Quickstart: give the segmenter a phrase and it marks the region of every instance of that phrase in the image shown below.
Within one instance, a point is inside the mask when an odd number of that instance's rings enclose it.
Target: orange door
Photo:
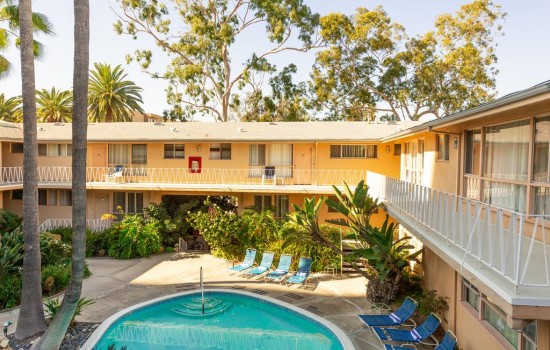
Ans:
[[[91,151],[91,157],[90,164],[93,169],[91,170],[92,180],[97,181],[101,181],[105,176],[108,173],[107,168],[107,154],[105,146],[92,146]]]
[[[312,180],[312,147],[306,148],[296,148],[294,163],[295,168],[294,173],[294,184],[311,184]]]

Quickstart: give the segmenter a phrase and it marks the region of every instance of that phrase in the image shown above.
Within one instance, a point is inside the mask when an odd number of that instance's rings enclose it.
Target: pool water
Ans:
[[[201,307],[197,310],[195,306],[200,297],[199,293],[190,294],[162,301],[136,310],[123,316],[111,325],[93,349],[98,350],[106,350],[112,345],[118,350],[125,346],[127,350],[142,350],[147,349],[170,350],[213,349],[236,350],[254,349],[287,350],[295,349],[336,350],[343,349],[342,344],[334,333],[319,322],[284,307],[262,299],[240,294],[225,292],[205,292],[205,298],[208,302],[206,308],[206,316],[201,315]]]

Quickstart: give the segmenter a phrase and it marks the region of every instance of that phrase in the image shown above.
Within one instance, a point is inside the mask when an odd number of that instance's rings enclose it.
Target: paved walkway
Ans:
[[[113,314],[129,306],[161,296],[183,291],[197,289],[199,285],[199,267],[203,267],[205,288],[226,288],[239,289],[269,296],[300,307],[325,318],[336,325],[348,334],[358,350],[377,348],[380,343],[371,336],[360,323],[357,314],[367,312],[371,307],[365,296],[365,279],[357,275],[320,274],[315,277],[316,283],[305,290],[294,287],[287,287],[274,283],[267,284],[262,281],[233,276],[228,273],[226,261],[207,254],[197,254],[186,253],[178,255],[180,260],[172,260],[177,254],[160,254],[147,259],[119,260],[107,258],[94,258],[88,260],[88,265],[92,273],[91,277],[84,281],[83,296],[95,300],[95,304],[88,306],[77,320],[88,322],[101,322]],[[9,319],[13,322],[17,321],[18,309],[10,312],[0,313],[0,323]],[[15,329],[14,324],[9,329],[11,334]]]

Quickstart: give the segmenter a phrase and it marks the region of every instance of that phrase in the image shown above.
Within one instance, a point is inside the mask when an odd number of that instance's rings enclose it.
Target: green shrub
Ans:
[[[439,296],[436,290],[422,290],[422,294],[419,295],[417,299],[418,303],[417,313],[423,316],[422,319],[425,319],[430,313],[434,313],[440,315],[445,312],[449,310],[449,306],[447,301],[448,297]]]
[[[2,209],[0,209],[0,234],[6,233],[10,233],[17,229],[17,228],[21,226],[22,222],[22,218],[15,214],[6,210]]]
[[[69,226],[65,227],[57,227],[49,229],[48,232],[55,235],[58,235],[63,243],[70,244],[72,244],[73,232],[73,228]]]
[[[20,274],[9,274],[0,279],[0,310],[2,309],[11,308],[19,305],[21,296],[22,288],[22,279]]]
[[[108,239],[109,244],[108,255],[115,258],[128,259],[138,257],[147,257],[160,251],[161,245],[156,225],[151,222],[146,222],[142,216],[138,215],[125,215],[121,222],[112,226],[111,234]]]
[[[19,272],[23,262],[23,249],[22,234],[18,232],[7,232],[0,236],[0,281],[9,274]]]
[[[86,257],[97,256],[104,256],[109,249],[110,243],[110,239],[113,234],[115,230],[112,226],[100,232],[96,232],[86,231]]]
[[[61,305],[61,302],[59,298],[54,299],[48,299],[44,304],[45,310],[51,318],[55,318],[55,316],[59,310]],[[85,298],[80,298],[78,302],[76,307],[75,312],[70,322],[70,327],[74,327],[76,324],[75,320],[76,316],[80,316],[83,309],[87,306],[95,303],[93,300]]]
[[[70,263],[64,263],[62,264],[56,264],[43,267],[42,272],[42,287],[44,295],[51,295],[56,293],[65,289],[69,282],[71,277],[72,271]],[[91,274],[87,266],[85,266],[84,275],[85,278],[90,276]]]
[[[48,232],[44,232],[40,234],[40,247],[42,258],[42,266],[45,266],[55,264],[64,263],[70,260],[71,256],[72,248],[69,244],[64,243],[60,235]]]

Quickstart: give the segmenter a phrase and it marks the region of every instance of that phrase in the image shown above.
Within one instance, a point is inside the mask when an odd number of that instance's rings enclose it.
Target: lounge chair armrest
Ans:
[[[416,345],[408,343],[404,343],[399,346],[404,348],[405,348],[405,347],[413,349],[417,349]]]
[[[412,328],[416,328],[417,326],[416,322],[412,318],[407,319],[405,322],[400,325],[401,327]]]
[[[432,334],[430,336],[423,341],[419,342],[422,344],[430,346],[437,347],[439,344],[439,342],[436,337]]]
[[[374,303],[372,304],[372,308],[373,308],[379,312],[390,312],[392,311],[391,307],[384,303]]]

